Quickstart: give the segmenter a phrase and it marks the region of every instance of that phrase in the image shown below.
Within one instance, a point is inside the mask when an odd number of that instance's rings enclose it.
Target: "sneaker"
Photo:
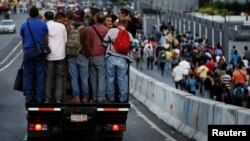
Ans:
[[[44,103],[44,104],[48,104],[49,102],[49,100],[45,100]]]
[[[63,103],[59,100],[56,100],[57,105],[58,104],[59,104]]]
[[[120,100],[119,103],[127,103],[127,101],[125,100]]]
[[[88,103],[88,97],[86,96],[84,96],[81,100],[82,103]]]
[[[71,101],[71,103],[80,103],[80,99],[78,98],[72,98]]]
[[[98,100],[98,103],[108,104],[112,103],[111,102],[105,99],[103,100]]]

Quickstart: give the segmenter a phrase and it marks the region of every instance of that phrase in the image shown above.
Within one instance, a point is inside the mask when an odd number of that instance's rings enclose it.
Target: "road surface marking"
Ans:
[[[130,102],[131,107],[134,108],[137,114],[141,116],[140,117],[146,121],[151,127],[152,128],[153,128],[169,140],[172,141],[176,141],[176,139],[175,139],[161,129],[149,119],[142,113],[137,109],[135,105]]]
[[[2,68],[0,69],[0,73],[1,72],[10,66],[17,58],[22,52],[22,50],[20,50],[14,58],[7,64]],[[10,55],[11,54],[12,55],[13,50],[14,50],[17,48],[13,49],[11,53],[6,57],[7,59]],[[1,63],[5,61],[6,59],[5,60],[1,62]],[[21,42],[18,44],[19,45]]]
[[[4,62],[5,64],[5,60],[6,62],[12,54],[16,51],[21,44],[21,43],[20,41],[8,55],[0,64],[1,66]]]
[[[23,139],[23,141],[27,141],[27,133],[26,133]]]

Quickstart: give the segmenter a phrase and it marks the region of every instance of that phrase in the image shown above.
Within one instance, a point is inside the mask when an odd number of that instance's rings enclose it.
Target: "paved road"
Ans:
[[[143,72],[143,73],[148,75],[152,77],[157,80],[167,84],[168,85],[172,87],[175,87],[172,77],[172,75],[170,74],[164,74],[164,76],[161,76],[161,74],[160,70],[158,70],[156,65],[154,65],[153,70],[147,69],[147,63],[145,58],[144,61],[142,63],[142,69],[143,67],[142,71],[140,68],[139,71]],[[133,61],[132,65],[135,69],[136,67],[136,63],[137,62]]]

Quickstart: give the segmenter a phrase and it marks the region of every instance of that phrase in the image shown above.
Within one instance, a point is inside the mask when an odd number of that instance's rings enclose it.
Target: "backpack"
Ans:
[[[119,31],[117,37],[114,43],[113,42],[114,48],[118,54],[119,53],[122,54],[127,55],[128,51],[129,53],[130,47],[130,39],[129,34],[126,30],[117,28],[119,29]]]
[[[238,55],[233,54],[232,58],[231,59],[230,63],[236,65],[239,59]]]
[[[220,88],[222,85],[222,81],[220,77],[218,76],[219,77],[215,77],[214,80],[215,85],[219,86]]]
[[[82,46],[80,42],[80,34],[79,30],[82,28],[84,28],[84,26],[80,26],[76,28],[77,27],[71,26],[71,30],[70,30],[66,44],[66,55],[72,56],[76,56],[79,55],[82,48]]]
[[[244,92],[243,88],[239,87],[237,87],[236,89],[235,87],[234,94],[235,100],[240,101],[243,99],[244,94],[243,90]]]
[[[165,50],[162,50],[159,54],[159,61],[164,62],[166,61],[166,54]]]

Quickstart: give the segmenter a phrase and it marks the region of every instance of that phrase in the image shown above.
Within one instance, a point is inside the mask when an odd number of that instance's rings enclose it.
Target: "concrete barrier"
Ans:
[[[250,124],[250,110],[244,108],[226,104],[219,102],[215,101],[194,96],[194,95],[175,89],[171,87],[164,83],[158,81],[150,77],[143,74],[135,69],[130,69],[130,73],[133,78],[130,77],[133,84],[132,89],[133,94],[138,100],[146,105],[150,111],[157,115],[161,119],[174,128],[188,137],[194,139],[198,141],[207,141],[208,125],[218,125],[241,124]]]
[[[148,88],[149,82],[152,80],[148,77],[144,76],[142,80],[141,85],[140,84],[139,89],[140,95],[137,97],[138,99],[139,100],[143,103],[145,103],[147,98],[148,98],[148,94],[147,96],[148,92]],[[144,75],[139,75],[142,76]],[[137,77],[139,77],[138,75]]]
[[[128,68],[130,69],[129,76],[129,93],[133,95],[135,91],[136,77],[135,69],[132,67]]]
[[[213,120],[214,118],[213,124],[222,125],[233,124],[237,124],[237,118],[238,110],[241,110],[246,108],[231,105],[221,104],[216,104],[214,107],[214,116]],[[249,118],[250,120],[250,117]]]
[[[135,69],[132,67],[130,67],[130,71],[132,68],[132,70],[134,70],[129,72],[129,93],[133,95],[136,89],[135,88],[136,80],[136,76]]]
[[[248,109],[243,109],[241,110],[237,110],[237,119],[236,123],[239,125],[250,125],[250,117],[249,119],[250,115],[250,110]]]
[[[206,141],[207,139],[208,126],[209,124],[213,124],[214,112],[214,107],[216,104],[220,104],[225,105],[223,103],[207,99],[200,98],[195,96],[190,96],[192,97],[186,97],[183,109],[184,117],[183,115],[182,123],[183,123],[178,130],[179,131],[191,138],[201,141]]]
[[[156,114],[159,118],[162,113],[163,113],[164,109],[164,105],[166,101],[165,102],[166,98],[165,99],[166,95],[166,90],[161,85],[157,85],[157,83],[153,80],[149,80],[148,85],[148,95],[147,99],[145,103],[149,109],[151,111],[158,114]]]
[[[193,97],[193,95],[185,92],[180,91],[175,89],[174,91],[173,89],[171,93],[170,91],[171,97],[172,98],[166,101],[168,101],[167,104],[170,104],[169,107],[171,111],[171,115],[169,119],[165,122],[170,123],[168,124],[172,126],[176,129],[178,129],[182,126],[185,126],[182,121],[185,115],[184,110],[186,97]]]

